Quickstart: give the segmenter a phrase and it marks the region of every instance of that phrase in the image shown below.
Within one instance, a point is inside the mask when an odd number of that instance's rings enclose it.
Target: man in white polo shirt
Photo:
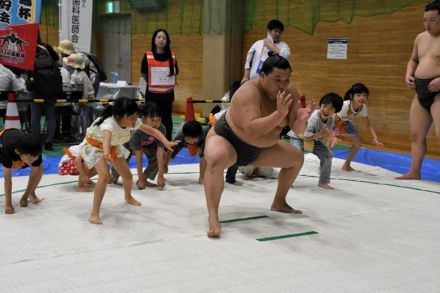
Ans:
[[[268,52],[272,51],[288,60],[290,56],[290,49],[286,42],[281,41],[281,35],[284,31],[284,27],[283,23],[276,19],[272,19],[267,25],[267,37],[254,43],[248,51],[245,65],[245,69],[244,74],[242,79],[242,83],[243,83],[251,79],[259,78],[258,77],[261,71],[262,65],[268,57]]]

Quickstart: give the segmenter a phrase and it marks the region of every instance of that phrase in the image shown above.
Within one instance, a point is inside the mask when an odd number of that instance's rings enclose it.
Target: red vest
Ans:
[[[169,76],[170,72],[169,67],[169,60],[165,61],[158,61],[154,59],[153,52],[147,50],[146,56],[148,67],[148,91],[154,93],[166,93],[171,92],[174,88],[176,84],[176,75]],[[173,63],[176,64],[176,57],[174,52],[172,52]]]

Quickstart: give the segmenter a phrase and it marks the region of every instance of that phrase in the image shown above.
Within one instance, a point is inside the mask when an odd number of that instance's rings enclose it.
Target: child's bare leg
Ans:
[[[12,204],[12,197],[10,193],[5,195],[5,214],[14,214],[15,212],[15,210]]]
[[[42,201],[36,196],[35,191],[38,186],[39,182],[40,182],[43,174],[43,169],[41,165],[37,167],[31,167],[31,173],[30,173],[27,187],[23,195],[20,200],[20,206],[23,207],[27,207],[28,205],[28,201],[32,202],[31,203],[37,204]]]
[[[206,168],[207,166],[206,159],[203,157],[200,158],[199,167],[199,178],[198,183],[201,185],[203,185],[204,173],[205,175]]]
[[[94,197],[92,211],[89,218],[89,222],[93,224],[103,224],[99,217],[100,209],[105,192],[108,181],[110,177],[110,173],[109,168],[106,161],[102,159],[94,166],[97,171],[98,175],[98,181],[95,188],[94,193]]]
[[[92,169],[88,169],[87,175],[88,177],[88,179],[86,183],[88,185],[92,185],[93,187],[96,183],[93,180],[89,179],[97,174],[97,173],[95,169],[93,167]]]
[[[360,137],[356,137],[358,136],[352,138],[353,144],[349,152],[346,160],[341,168],[344,171],[352,171],[356,170],[352,168],[350,164],[351,164],[353,158],[360,148],[361,146],[361,142]]]
[[[96,171],[94,168],[90,169],[88,169],[84,162],[84,161],[81,156],[78,156],[75,160],[75,164],[79,173],[78,183],[76,189],[76,191],[81,192],[89,192],[93,191],[93,187],[89,186],[85,186],[88,185],[95,185],[95,183],[89,178],[91,177],[95,175],[96,175]]]
[[[140,206],[141,204],[140,202],[133,198],[131,194],[133,177],[126,160],[122,158],[117,159],[112,162],[113,166],[123,179],[123,184],[125,201],[129,204],[136,206]]]
[[[86,166],[84,161],[82,157],[81,156],[77,156],[75,160],[75,164],[77,169],[79,173],[79,182],[80,180],[82,185],[88,184],[93,185],[95,184],[90,178],[96,175],[97,173],[95,169],[94,168],[90,169]]]

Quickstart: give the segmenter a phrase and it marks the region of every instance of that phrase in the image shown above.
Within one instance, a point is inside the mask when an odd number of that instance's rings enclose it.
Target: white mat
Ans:
[[[337,190],[327,191],[317,187],[318,161],[312,156],[307,156],[305,166],[288,196],[288,201],[292,206],[303,210],[304,215],[288,215],[269,211],[277,181],[262,179],[247,181],[240,187],[227,184],[222,198],[220,212],[221,220],[248,219],[223,224],[223,238],[216,240],[206,238],[207,214],[203,188],[197,184],[198,165],[171,166],[165,191],[150,189],[140,191],[134,188],[133,196],[144,204],[140,208],[124,204],[122,186],[108,186],[101,210],[102,226],[90,225],[87,220],[92,204],[93,193],[78,193],[74,191],[75,177],[52,175],[44,176],[37,194],[45,200],[40,204],[20,209],[18,202],[22,192],[13,193],[16,215],[0,214],[0,292],[13,292],[440,292],[440,184],[432,182],[396,181],[393,173],[379,168],[357,164],[352,165],[361,171],[348,173],[340,171],[342,160],[334,159],[331,185]],[[14,178],[13,191],[25,189],[27,177]],[[283,235],[292,237],[261,242],[256,239]],[[296,233],[313,232],[317,234],[294,237]],[[4,195],[0,199],[0,210],[4,211]]]

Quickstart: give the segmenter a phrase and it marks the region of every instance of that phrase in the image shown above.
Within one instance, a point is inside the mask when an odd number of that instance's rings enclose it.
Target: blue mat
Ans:
[[[57,174],[59,170],[58,166],[62,156],[60,155],[43,155],[43,174]],[[199,156],[190,157],[188,151],[189,150],[185,148],[181,150],[173,161],[171,161],[170,165],[185,164],[192,164],[199,163]],[[26,168],[24,169],[14,169],[12,174],[15,176],[27,176],[30,172],[30,168]],[[136,159],[133,155],[129,162],[129,168],[136,168]],[[0,168],[0,178],[4,177],[3,176],[3,168]],[[143,165],[147,167],[147,161],[144,155],[144,161]]]
[[[376,166],[402,174],[406,173],[409,169],[411,161],[411,157],[408,155],[376,150],[361,148],[353,160],[355,162]],[[422,179],[440,182],[440,160],[428,158],[424,159],[422,167]],[[61,158],[61,155],[55,156],[43,155],[44,167],[44,174],[51,174],[58,173],[58,164]],[[171,165],[178,164],[194,164],[199,162],[199,156],[190,157],[187,149],[182,149],[182,150],[171,163]],[[13,176],[24,176],[29,174],[30,168],[13,170]],[[348,153],[348,150],[334,150],[334,156],[341,159],[345,159]],[[129,163],[130,168],[136,168],[136,162],[134,157],[132,157]],[[3,171],[1,168],[0,173],[0,177],[3,177]],[[147,162],[144,158],[144,166],[147,166]]]
[[[396,172],[400,174],[405,174],[409,170],[411,162],[411,155],[390,152],[375,150],[365,148],[361,148],[356,155],[353,161],[373,166],[378,166],[388,170]],[[421,176],[423,180],[430,180],[440,182],[440,160],[437,159],[425,158],[422,165]],[[339,150],[334,152],[334,156],[341,159],[346,159],[349,150]]]

